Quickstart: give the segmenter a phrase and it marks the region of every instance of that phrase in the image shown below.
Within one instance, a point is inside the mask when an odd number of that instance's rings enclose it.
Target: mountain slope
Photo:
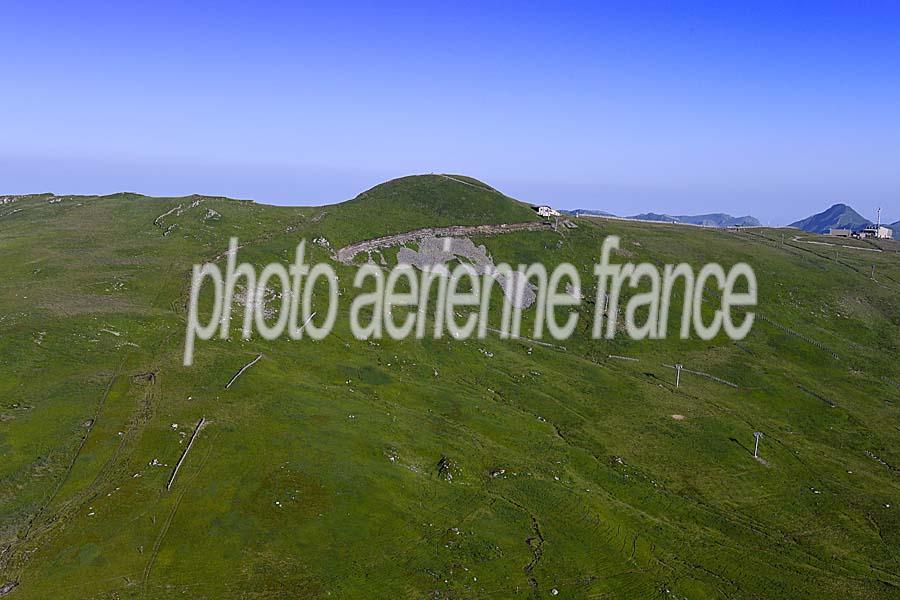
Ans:
[[[790,226],[812,233],[828,233],[831,228],[843,228],[857,231],[871,224],[871,222],[863,217],[848,205],[842,204],[835,204],[826,210],[791,224]]]
[[[474,238],[497,263],[573,264],[585,290],[576,333],[566,342],[501,339],[490,330],[484,339],[355,339],[348,325],[357,267],[332,261],[328,247],[418,227],[528,220],[531,209],[469,181],[430,176],[391,181],[349,202],[323,207],[281,207],[209,197],[153,198],[134,195],[13,197],[0,201],[0,251],[5,269],[0,294],[0,585],[18,581],[8,600],[56,598],[323,598],[690,597],[895,599],[900,547],[900,432],[896,428],[900,386],[900,262],[896,253],[841,250],[784,239],[779,230],[725,231],[584,218],[576,227]],[[692,265],[749,263],[760,277],[758,319],[743,341],[679,339],[682,293],[673,294],[669,337],[660,340],[590,339],[594,266],[607,235],[622,237],[614,262]],[[324,340],[241,338],[238,309],[229,340],[198,341],[192,368],[181,363],[192,265],[223,260],[230,236],[240,237],[239,259],[260,270],[271,262],[290,263],[299,240],[308,239],[307,263],[326,262],[336,270],[340,292],[335,330]],[[167,484],[201,418],[206,419],[169,490]],[[522,336],[532,335],[534,310],[525,311]],[[754,430],[763,432],[758,461],[752,455]],[[325,295],[316,289],[311,307],[325,311]],[[492,301],[489,313],[495,328],[503,307]],[[622,285],[622,301],[642,290]],[[686,367],[675,388],[673,363]],[[259,357],[230,388],[224,385]]]

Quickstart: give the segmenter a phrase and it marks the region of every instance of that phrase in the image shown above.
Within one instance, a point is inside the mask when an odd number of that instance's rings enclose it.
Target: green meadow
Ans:
[[[900,243],[843,241],[783,229],[722,230],[575,217],[572,227],[473,238],[498,263],[571,263],[580,271],[584,296],[574,337],[548,346],[524,338],[355,340],[348,325],[356,266],[335,262],[331,252],[352,242],[427,227],[539,221],[532,209],[471,178],[427,175],[389,181],[347,202],[323,207],[281,207],[215,197],[154,198],[131,194],[104,196],[20,196],[0,209],[0,585],[15,583],[3,600],[62,598],[737,598],[899,598],[900,573]],[[677,338],[681,298],[676,290],[667,340],[591,339],[595,265],[607,235],[621,236],[616,262],[751,264],[760,286],[756,322],[745,340]],[[306,239],[307,263],[328,262],[338,273],[341,294],[335,330],[323,340],[241,340],[237,323],[229,340],[197,341],[193,367],[182,366],[192,265],[223,258],[232,235],[240,239],[239,259],[261,268],[274,261],[290,264],[299,240]],[[200,419],[206,418],[170,489],[166,486]],[[260,354],[262,358],[225,390],[235,373]],[[763,432],[758,460],[753,457],[754,431]],[[689,369],[675,388],[674,363]],[[387,265],[396,263],[397,247],[382,252]],[[526,310],[522,334],[528,336],[532,318]]]

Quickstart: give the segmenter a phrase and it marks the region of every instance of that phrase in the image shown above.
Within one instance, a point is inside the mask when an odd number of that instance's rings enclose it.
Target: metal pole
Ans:
[[[676,372],[676,388],[679,387],[680,383],[680,374],[683,367],[684,366],[680,364],[676,364],[675,366]]]
[[[755,439],[754,458],[758,458],[758,452],[759,440],[763,433],[759,432],[755,432],[754,435]]]

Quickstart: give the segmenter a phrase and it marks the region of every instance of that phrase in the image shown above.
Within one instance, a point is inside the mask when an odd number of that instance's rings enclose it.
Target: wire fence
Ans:
[[[608,357],[610,359],[614,359],[638,362],[639,360],[638,358],[609,354]]]
[[[692,370],[682,367],[680,368],[681,372],[689,373],[703,377],[714,381],[731,387],[737,389],[740,387],[737,384],[720,378],[711,374],[699,371]],[[676,365],[671,365],[663,364],[662,366],[667,368],[676,369]]]
[[[833,408],[837,405],[831,400],[814,391],[811,390],[801,385],[797,385],[798,389],[823,402]]]
[[[788,334],[793,336],[815,347],[828,353],[836,360],[840,360],[840,356],[832,349],[824,344],[790,328],[773,321],[761,314],[757,313],[757,318]]]

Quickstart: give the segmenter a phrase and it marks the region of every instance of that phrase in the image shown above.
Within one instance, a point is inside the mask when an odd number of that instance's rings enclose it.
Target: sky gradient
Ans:
[[[765,223],[785,224],[844,201],[872,220],[879,205],[889,222],[900,218],[900,4],[802,3],[710,8],[706,3],[545,5],[396,3],[390,5],[197,2],[188,7],[156,1],[126,6],[111,2],[47,3],[13,1],[0,4],[0,193],[56,192],[101,194],[127,190],[152,195],[219,194],[279,204],[319,204],[347,199],[383,180],[411,173],[452,172],[475,176],[522,200],[629,214],[641,212],[753,214]]]

